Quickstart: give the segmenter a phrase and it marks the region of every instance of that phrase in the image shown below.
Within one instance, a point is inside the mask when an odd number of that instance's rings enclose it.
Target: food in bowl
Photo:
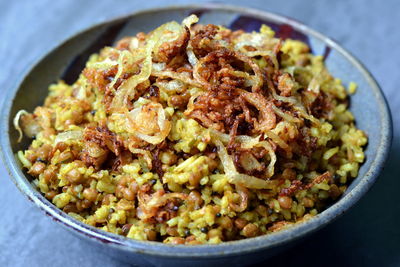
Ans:
[[[72,86],[61,81],[49,87],[49,94],[44,103],[31,113],[19,111],[14,121],[17,129],[33,140],[27,150],[17,152],[23,166],[33,178],[32,183],[55,205],[74,218],[92,226],[130,238],[176,244],[189,244],[218,243],[263,235],[281,230],[308,219],[325,209],[342,195],[364,161],[363,147],[367,142],[366,134],[355,127],[353,114],[348,110],[349,99],[345,88],[339,79],[332,77],[324,65],[323,57],[313,55],[306,43],[294,40],[275,38],[272,30],[263,24],[259,32],[232,31],[222,26],[197,24],[198,18],[192,14],[181,23],[169,22],[147,34],[143,33],[121,39],[114,47],[105,47],[97,54],[91,56],[77,81]],[[355,85],[351,83],[349,90],[355,91]]]

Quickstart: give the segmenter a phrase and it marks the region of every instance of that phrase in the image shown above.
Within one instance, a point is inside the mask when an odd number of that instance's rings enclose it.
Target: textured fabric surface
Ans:
[[[392,151],[386,168],[376,184],[357,206],[333,223],[296,246],[269,260],[265,265],[283,266],[287,265],[310,266],[310,259],[318,266],[400,266],[400,226],[400,207],[397,196],[400,185],[400,172],[397,168],[400,161],[400,95],[397,88],[400,83],[400,51],[397,47],[400,42],[400,35],[396,26],[400,24],[400,2],[395,0],[382,1],[378,0],[327,1],[298,0],[284,1],[256,0],[252,1],[218,1],[231,4],[244,5],[279,13],[294,18],[335,39],[363,62],[379,82],[386,95],[392,110],[395,131]],[[100,1],[36,0],[4,1],[0,2],[0,92],[7,90],[29,66],[62,40],[78,31],[98,22],[137,10],[161,5],[190,3],[194,1],[162,1],[158,0],[148,1]],[[89,244],[82,242],[46,217],[23,196],[12,183],[1,162],[0,167],[0,200],[2,211],[0,218],[0,266],[89,266],[93,265],[108,266],[123,266],[128,265],[106,255],[100,254]],[[0,101],[4,94],[0,94]]]

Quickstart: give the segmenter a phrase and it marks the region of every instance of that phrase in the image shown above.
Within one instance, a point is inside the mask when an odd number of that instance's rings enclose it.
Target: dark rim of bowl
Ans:
[[[371,87],[379,105],[379,110],[382,124],[379,147],[369,169],[359,183],[346,195],[326,210],[305,222],[299,223],[285,230],[257,237],[235,241],[230,241],[215,245],[197,245],[191,246],[173,245],[150,241],[138,241],[114,234],[92,227],[74,219],[60,210],[41,195],[38,191],[33,189],[29,181],[19,167],[12,151],[9,136],[9,126],[10,114],[13,100],[20,86],[27,75],[41,60],[37,61],[25,74],[17,84],[6,92],[6,96],[3,102],[0,119],[0,140],[2,157],[6,167],[13,181],[21,192],[50,217],[70,230],[78,233],[85,237],[124,251],[171,258],[182,257],[199,258],[229,256],[258,251],[285,244],[315,231],[319,229],[341,215],[351,207],[366,193],[377,178],[389,153],[392,137],[392,125],[390,112],[385,98],[378,84],[366,68],[353,56],[333,40],[293,19],[265,11],[242,7],[208,3],[200,5],[192,5],[170,6],[143,10],[127,15],[108,20],[81,31],[66,40],[52,50],[53,51],[62,46],[71,39],[95,27],[141,14],[170,10],[180,11],[201,9],[212,10],[227,10],[259,18],[267,18],[272,21],[291,25],[297,30],[320,40],[343,55],[361,73]]]

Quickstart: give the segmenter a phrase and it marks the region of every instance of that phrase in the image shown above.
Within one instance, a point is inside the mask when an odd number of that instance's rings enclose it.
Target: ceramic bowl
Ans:
[[[378,177],[389,151],[391,140],[392,128],[389,110],[383,94],[375,80],[357,59],[331,39],[294,20],[264,11],[216,4],[197,5],[161,8],[142,11],[96,25],[73,36],[55,48],[30,69],[17,85],[7,91],[0,119],[0,141],[3,158],[10,175],[20,191],[48,216],[58,223],[84,239],[95,244],[106,253],[125,261],[135,264],[198,266],[203,265],[212,266],[222,264],[240,265],[258,262],[291,245],[297,240],[317,230],[331,222],[350,208],[365,194]],[[17,111],[23,109],[30,111],[42,103],[47,93],[48,86],[60,78],[71,84],[77,78],[89,55],[127,35],[132,35],[140,31],[147,32],[168,21],[175,20],[180,21],[191,13],[198,14],[201,23],[221,24],[233,29],[243,29],[247,31],[258,30],[262,24],[268,24],[280,37],[298,39],[308,43],[315,54],[323,55],[329,71],[336,77],[340,77],[346,85],[351,81],[358,83],[358,92],[351,97],[350,109],[355,116],[358,127],[368,133],[369,141],[365,151],[366,160],[359,170],[359,175],[352,183],[341,199],[324,211],[308,221],[279,232],[257,237],[215,245],[179,246],[146,241],[137,241],[103,231],[84,224],[68,216],[49,202],[31,185],[29,176],[21,170],[20,164],[15,157],[16,152],[27,147],[30,141],[25,139],[21,144],[17,142],[18,134],[12,125],[12,121]]]

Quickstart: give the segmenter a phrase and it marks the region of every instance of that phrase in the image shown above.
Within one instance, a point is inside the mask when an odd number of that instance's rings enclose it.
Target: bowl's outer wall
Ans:
[[[171,254],[171,257],[159,256],[154,256],[150,257],[144,253],[128,253],[116,248],[110,248],[107,244],[101,243],[95,243],[99,251],[123,262],[127,262],[139,266],[169,266],[173,267],[180,266],[201,267],[207,266],[224,266],[229,263],[229,266],[245,266],[262,262],[271,257],[297,244],[300,240],[296,240],[286,245],[272,248],[267,251],[257,251],[240,255],[222,255],[217,258],[213,257],[205,258],[186,257],[178,258]],[[88,242],[93,243],[93,240],[83,239]]]
[[[193,11],[201,16],[200,22],[219,24],[236,27],[245,25],[247,30],[258,30],[261,21],[275,28],[282,24],[293,23],[299,31],[293,31],[291,36],[308,42],[315,54],[325,54],[327,67],[335,77],[340,77],[346,86],[351,80],[358,84],[358,92],[351,97],[351,104],[350,108],[357,120],[357,127],[368,133],[369,143],[366,152],[366,161],[360,169],[358,178],[351,184],[350,189],[343,198],[350,199],[354,193],[354,199],[362,196],[374,181],[390,146],[391,133],[390,116],[381,93],[372,79],[355,62],[339,51],[334,43],[311,34],[303,34],[304,26],[297,24],[287,19],[268,14],[263,16],[260,12],[252,11],[245,16],[240,16],[239,9],[219,9],[211,10],[195,8],[172,9],[163,9],[153,12],[146,12],[130,17],[120,19],[110,23],[96,26],[85,32],[77,35],[55,49],[36,65],[28,74],[22,82],[16,94],[16,89],[10,91],[4,102],[3,116],[0,122],[8,122],[8,129],[1,125],[1,138],[9,138],[9,140],[2,139],[1,144],[8,166],[15,178],[17,186],[32,200],[53,217],[55,213],[65,218],[65,215],[56,212],[53,206],[28,183],[19,167],[19,162],[12,157],[19,150],[27,147],[29,140],[24,139],[22,143],[17,142],[18,135],[12,124],[12,119],[19,110],[24,109],[31,112],[37,106],[42,104],[46,95],[49,84],[56,82],[58,77],[73,83],[90,54],[95,52],[104,45],[110,45],[113,41],[127,35],[132,35],[140,31],[147,32],[168,21],[175,20],[179,21]],[[208,252],[206,246],[197,250],[204,252],[202,256],[181,255],[180,265],[185,261],[185,265],[201,264],[205,259],[204,254],[214,254],[207,259],[207,263],[212,265],[230,262],[235,264],[250,263],[258,261],[270,256],[279,250],[293,238],[301,237],[302,232],[310,232],[317,229],[338,216],[354,204],[354,201],[343,202],[343,199],[319,215],[319,221],[310,221],[307,226],[302,226],[271,237],[263,237],[245,241],[241,244],[243,252],[249,254],[244,257],[237,248],[232,258],[229,246],[209,247]],[[124,242],[136,242],[123,240],[112,245],[108,242],[96,242],[105,250],[113,250],[122,258],[133,260],[137,263],[160,263],[173,265],[177,262],[174,248],[157,246],[164,255],[154,255],[149,257],[146,251],[138,249],[146,246],[139,246],[135,249],[121,249],[120,245]],[[83,230],[69,229],[78,234],[89,236],[87,228]],[[6,146],[10,141],[12,152]],[[63,221],[62,224],[72,228]],[[164,254],[171,252],[169,257]],[[375,162],[377,155],[380,159]],[[189,252],[189,248],[182,248]],[[211,253],[218,250],[218,254]],[[92,236],[90,240],[97,239]],[[269,246],[268,250],[262,249]],[[151,254],[157,254],[154,250]],[[243,13],[248,12],[243,9]]]

